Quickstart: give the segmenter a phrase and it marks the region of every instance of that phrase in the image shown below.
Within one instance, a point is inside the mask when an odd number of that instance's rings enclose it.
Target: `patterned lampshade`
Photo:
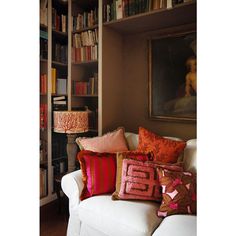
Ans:
[[[66,133],[70,134],[75,133],[80,133],[87,132],[88,130],[88,112],[86,111],[54,111],[54,132],[61,133]]]

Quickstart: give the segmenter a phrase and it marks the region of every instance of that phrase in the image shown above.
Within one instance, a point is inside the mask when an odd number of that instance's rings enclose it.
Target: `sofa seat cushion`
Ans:
[[[192,215],[173,215],[165,218],[160,225],[156,230],[153,235],[154,236],[172,236],[170,235],[179,236],[195,236],[197,235],[196,230],[196,225],[197,217]]]
[[[102,232],[107,235],[118,236],[122,235],[131,236],[147,236],[152,235],[153,231],[154,231],[163,219],[156,217],[156,210],[161,205],[155,202],[147,201],[115,201],[111,200],[111,195],[103,195],[99,196],[95,196],[84,200],[80,203],[79,208],[79,212],[81,221],[89,226]]]

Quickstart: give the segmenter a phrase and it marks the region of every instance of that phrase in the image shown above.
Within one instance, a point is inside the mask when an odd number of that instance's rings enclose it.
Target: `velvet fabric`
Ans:
[[[186,145],[186,141],[178,141],[162,137],[142,127],[139,127],[139,142],[137,150],[141,152],[152,152],[154,156],[154,161],[159,161],[163,163],[176,163],[178,159],[178,158],[183,152]]]
[[[81,194],[80,199],[83,200],[92,196],[97,195],[114,192],[115,188],[116,170],[116,154],[112,153],[100,153],[84,150],[79,152],[77,156],[81,166],[83,179],[84,187]]]

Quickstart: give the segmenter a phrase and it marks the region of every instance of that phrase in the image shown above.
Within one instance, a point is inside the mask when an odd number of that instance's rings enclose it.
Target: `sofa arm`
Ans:
[[[63,191],[69,199],[69,204],[70,212],[73,208],[77,207],[80,202],[80,195],[82,191],[84,185],[82,179],[82,174],[81,170],[78,170],[67,174],[63,176],[62,180],[61,185]]]

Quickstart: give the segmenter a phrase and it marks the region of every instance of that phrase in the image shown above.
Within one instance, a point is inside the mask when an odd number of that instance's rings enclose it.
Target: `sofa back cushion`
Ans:
[[[190,171],[194,173],[198,172],[197,171],[197,162],[196,160],[197,156],[196,157],[197,151],[197,140],[195,139],[190,139],[192,140],[188,140],[187,143],[186,147],[184,151],[184,156],[183,160],[184,164],[184,170],[186,171]]]

